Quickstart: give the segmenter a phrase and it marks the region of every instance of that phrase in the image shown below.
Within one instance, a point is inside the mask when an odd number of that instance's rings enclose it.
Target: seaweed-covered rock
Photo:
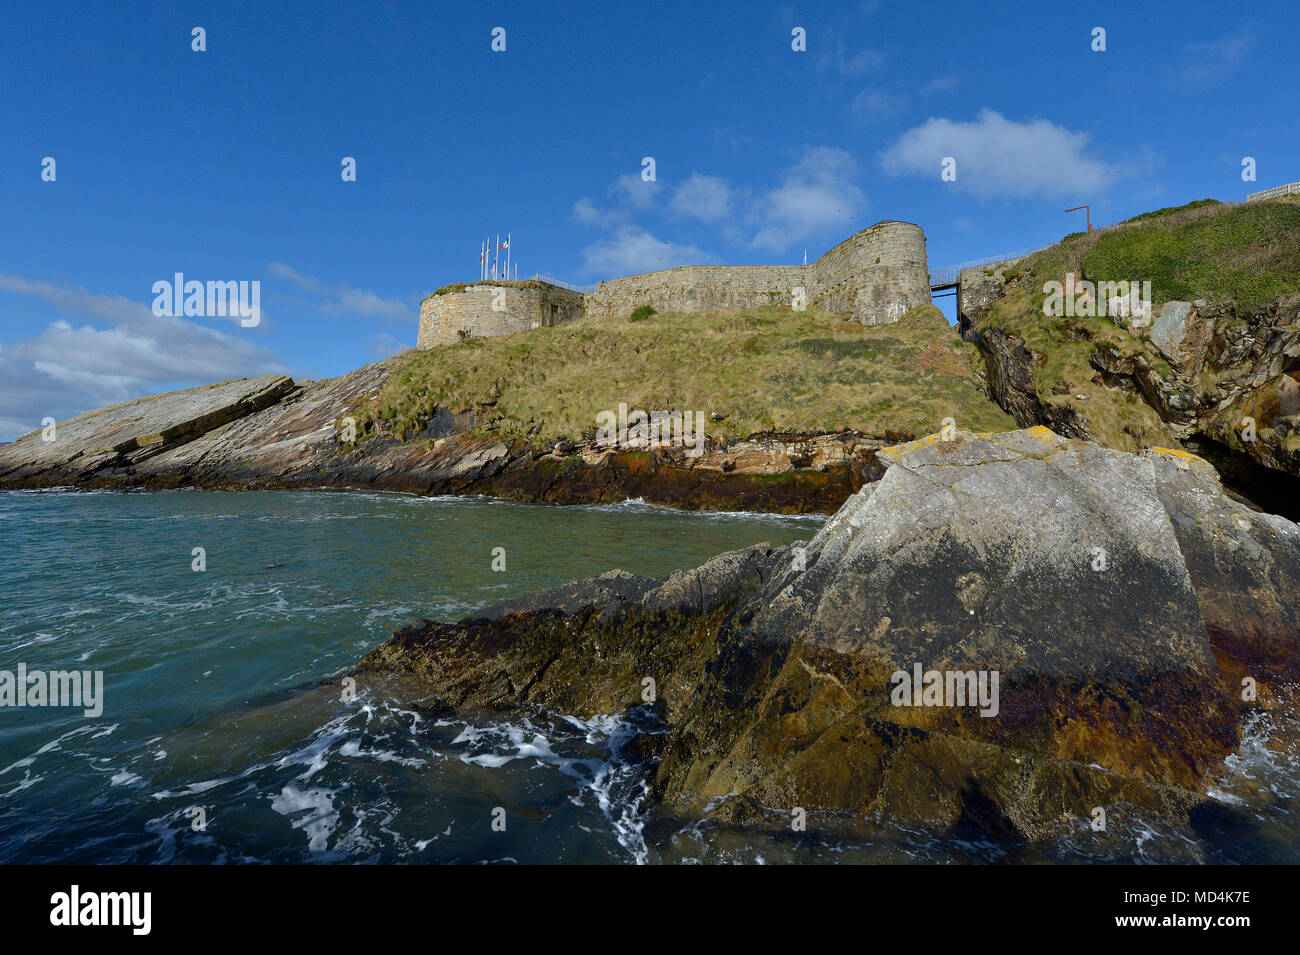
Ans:
[[[1007,434],[935,436],[878,452],[885,476],[854,495],[807,545],[732,553],[660,582],[610,574],[446,624],[420,622],[362,660],[362,670],[397,668],[415,673],[444,704],[464,709],[532,704],[586,715],[627,709],[652,700],[668,727],[658,749],[650,787],[664,812],[745,819],[754,809],[827,809],[935,826],[973,823],[991,832],[1040,836],[1064,816],[1086,819],[1094,807],[1122,800],[1179,817],[1193,810],[1217,766],[1236,748],[1242,707],[1268,704],[1273,687],[1296,676],[1300,647],[1300,528],[1281,518],[1246,510],[1225,496],[1210,465],[1182,451],[1114,452],[1037,427]],[[1258,701],[1242,700],[1245,678],[1261,687]]]

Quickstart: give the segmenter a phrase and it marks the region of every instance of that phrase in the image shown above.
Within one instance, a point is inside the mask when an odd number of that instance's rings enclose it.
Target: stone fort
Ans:
[[[640,306],[650,306],[658,312],[684,313],[743,310],[763,306],[794,307],[799,294],[805,304],[870,326],[895,322],[913,307],[931,302],[926,242],[922,229],[914,224],[886,219],[851,236],[809,264],[781,266],[687,266],[602,281],[590,292],[577,291],[536,278],[520,282],[490,280],[446,286],[425,298],[421,304],[417,348],[426,349],[454,343],[468,337],[497,336],[589,318],[601,319],[624,317]]]

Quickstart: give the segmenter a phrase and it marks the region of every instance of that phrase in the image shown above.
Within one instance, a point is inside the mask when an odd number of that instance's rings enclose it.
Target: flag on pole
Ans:
[[[503,250],[509,248],[510,242],[509,237],[505,241],[501,243],[498,250]]]

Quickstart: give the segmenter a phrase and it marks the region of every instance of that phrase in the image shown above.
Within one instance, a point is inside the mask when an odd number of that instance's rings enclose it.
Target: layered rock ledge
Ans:
[[[519,440],[505,440],[475,429],[472,416],[439,415],[419,438],[405,442],[379,435],[352,440],[348,418],[380,389],[402,359],[400,355],[333,379],[298,383],[284,376],[264,376],[153,396],[86,413],[57,424],[52,434],[34,431],[0,448],[0,488],[169,488],[246,489],[310,487],[365,488],[431,494],[487,494],[519,500],[559,503],[612,503],[633,497],[684,508],[831,513],[862,485],[882,474],[874,453],[889,442],[854,433],[765,435],[723,444],[709,438],[698,457],[674,447],[610,449],[570,442],[545,447]]]
[[[646,687],[663,731],[644,739],[649,784],[659,815],[681,819],[708,812],[735,823],[799,808],[944,828],[971,825],[994,834],[1042,838],[1065,820],[1088,819],[1094,807],[1126,803],[1184,821],[1206,805],[1205,791],[1239,742],[1239,720],[1252,707],[1285,705],[1286,688],[1300,670],[1300,526],[1237,505],[1206,462],[1182,451],[1112,452],[1038,427],[990,436],[958,432],[952,441],[937,436],[879,451],[880,482],[861,488],[806,546],[771,548],[760,544],[656,581],[617,571],[479,611],[455,624],[419,621],[398,632],[353,671],[376,678],[399,672],[437,706],[468,714],[521,707],[585,715],[645,712]],[[994,705],[964,705],[942,687],[938,700],[959,705],[903,705],[900,677],[921,671],[972,675],[971,687],[996,688]],[[936,701],[917,687],[916,704]]]

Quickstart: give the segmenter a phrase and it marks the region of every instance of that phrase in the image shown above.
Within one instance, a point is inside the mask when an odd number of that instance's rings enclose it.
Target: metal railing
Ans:
[[[537,280],[552,285],[580,293],[587,294],[592,292],[596,289],[596,285],[581,285],[568,282],[546,274],[538,273],[532,276],[529,280]]]
[[[1292,194],[1300,194],[1300,181],[1287,184],[1247,195],[1247,201],[1254,201]]]
[[[1049,247],[1055,243],[1048,244],[961,263],[956,265],[930,269],[930,281],[932,289],[936,287],[956,283],[962,270],[976,267],[996,264],[1024,257]]]

